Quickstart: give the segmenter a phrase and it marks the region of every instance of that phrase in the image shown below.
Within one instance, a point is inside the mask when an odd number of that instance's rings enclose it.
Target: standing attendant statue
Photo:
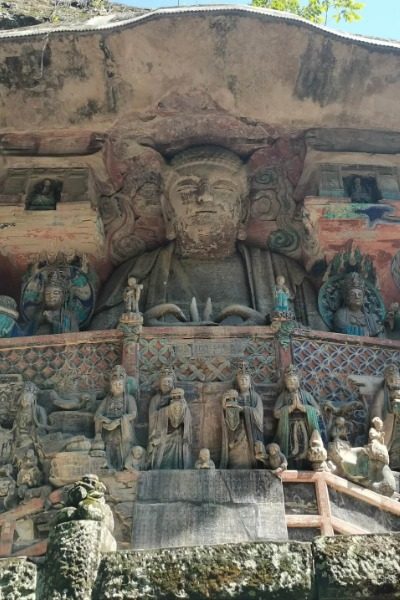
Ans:
[[[128,313],[132,313],[139,314],[139,304],[141,293],[143,289],[143,285],[137,283],[136,277],[128,277],[128,286],[125,288],[124,295],[125,311]]]
[[[284,373],[284,388],[277,398],[274,409],[274,415],[278,422],[276,440],[284,454],[288,459],[289,468],[304,469],[307,465],[307,454],[312,433],[315,429],[321,434],[322,424],[319,407],[312,394],[301,388],[298,372],[294,365],[289,365]]]
[[[275,292],[275,299],[274,314],[279,317],[289,317],[291,313],[288,301],[292,299],[289,289],[286,284],[285,277],[281,276],[276,277]]]
[[[95,433],[96,435],[94,445],[98,450],[101,447],[105,448],[108,466],[113,469],[120,470],[124,469],[125,461],[136,439],[134,425],[137,415],[137,405],[134,396],[129,392],[128,379],[125,369],[121,365],[117,365],[113,370],[111,374],[110,385],[110,390],[108,394],[101,403],[95,415]]]
[[[164,373],[160,380],[160,393],[151,399],[149,413],[149,437],[148,450],[149,468],[154,469],[186,469],[192,467],[192,423],[190,411],[182,388],[175,388],[169,389],[171,383],[175,383],[174,375]]]
[[[257,455],[261,452],[257,449],[263,442],[263,417],[264,411],[261,398],[252,386],[251,377],[244,362],[237,373],[236,378],[237,389],[231,389],[224,394],[222,401],[223,414],[222,425],[222,447],[220,468],[248,469],[257,467]]]

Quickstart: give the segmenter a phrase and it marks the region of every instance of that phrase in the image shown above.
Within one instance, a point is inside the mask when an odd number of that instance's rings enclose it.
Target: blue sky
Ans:
[[[400,40],[400,0],[364,0],[365,7],[362,12],[363,17],[361,21],[349,24],[343,23],[330,23],[328,26],[357,34],[387,38]],[[176,6],[179,0],[119,0],[119,2],[134,6],[145,8],[152,8]],[[180,0],[180,6],[199,4],[230,4],[245,5],[250,2],[234,0],[227,1],[191,0]]]

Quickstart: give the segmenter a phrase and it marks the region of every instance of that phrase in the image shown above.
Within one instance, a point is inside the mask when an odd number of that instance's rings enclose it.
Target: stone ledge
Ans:
[[[400,600],[400,534],[384,535],[319,537],[313,543],[291,542],[275,543],[231,544],[209,547],[182,548],[153,551],[124,551],[103,555],[98,568],[98,547],[92,544],[90,552],[82,552],[82,545],[74,544],[77,536],[72,535],[68,556],[50,556],[50,570],[54,568],[53,558],[61,559],[63,566],[70,574],[70,589],[67,596],[65,583],[58,568],[51,578],[43,565],[38,567],[42,582],[46,579],[47,595],[35,595],[37,566],[22,558],[0,559],[0,599],[31,600],[49,598],[53,600],[71,599],[82,600],[153,600],[157,598],[193,600],[224,599],[246,600],[250,598],[274,600],[352,600],[358,598],[366,600]],[[90,586],[89,578],[94,584],[94,589]]]
[[[220,600],[228,598],[243,598],[299,600],[311,598],[312,584],[312,561],[311,544],[293,543],[272,543],[232,544],[210,547],[183,548],[150,552],[122,552],[104,557],[101,563],[93,600],[106,600],[117,597],[115,594],[117,589],[121,600],[165,598],[206,599]]]

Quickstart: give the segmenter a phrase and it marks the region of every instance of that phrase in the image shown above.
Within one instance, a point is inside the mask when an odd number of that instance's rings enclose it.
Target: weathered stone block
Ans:
[[[11,558],[0,560],[0,600],[36,600],[36,585],[37,575],[36,566],[25,559],[27,558]]]
[[[252,598],[274,600],[307,600],[311,598],[312,580],[311,544],[293,543],[267,543],[228,545],[156,551],[152,552],[122,552],[104,557],[99,569],[99,575],[92,600],[106,600],[111,599],[126,600],[163,598],[210,599],[216,600],[230,598],[245,599]]]
[[[363,598],[370,600],[381,600],[385,598],[392,600],[400,597],[400,534],[381,535],[320,537],[313,542],[313,550],[315,565],[315,574],[319,600],[327,600]]]
[[[115,550],[115,545],[110,547],[111,540],[115,543],[108,529],[98,521],[71,521],[57,525],[52,529],[49,539],[49,546],[45,565],[39,581],[38,590],[38,597],[42,600],[90,600],[92,588],[96,579],[102,551]]]
[[[270,472],[261,470],[213,470],[161,471],[141,473],[139,483],[137,500],[133,513],[133,526],[132,543],[134,548],[141,549],[179,547],[262,541],[283,541],[288,539],[285,517],[282,482]]]

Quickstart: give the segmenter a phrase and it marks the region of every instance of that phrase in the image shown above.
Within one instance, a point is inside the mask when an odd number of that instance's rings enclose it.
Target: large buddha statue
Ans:
[[[274,281],[278,275],[285,278],[291,295],[295,300],[295,310],[297,319],[315,329],[325,329],[318,313],[315,292],[302,266],[291,259],[264,249],[245,244],[247,219],[249,212],[249,190],[246,169],[240,158],[229,150],[213,146],[197,146],[176,154],[165,169],[164,192],[161,203],[166,229],[167,245],[127,261],[116,269],[103,288],[92,323],[91,329],[105,329],[115,327],[123,310],[123,293],[128,277],[135,277],[143,286],[140,308],[147,325],[186,322],[196,323],[253,324],[264,324],[266,315],[272,312],[275,304]]]

